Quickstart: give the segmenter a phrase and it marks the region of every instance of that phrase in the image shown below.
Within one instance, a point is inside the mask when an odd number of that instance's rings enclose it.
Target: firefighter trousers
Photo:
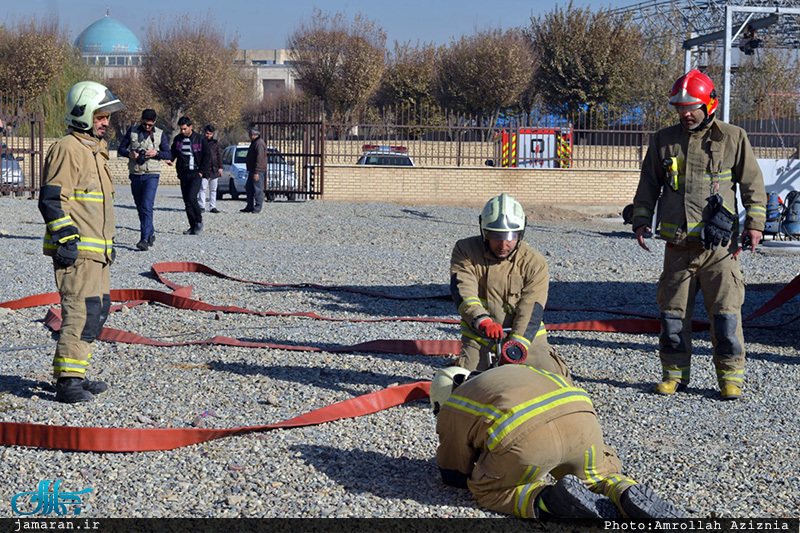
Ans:
[[[745,290],[738,258],[731,255],[739,248],[735,241],[727,247],[719,247],[715,250],[706,250],[701,243],[691,242],[684,246],[667,245],[665,250],[664,267],[658,285],[657,298],[660,311],[661,331],[659,342],[659,350],[663,371],[663,379],[671,379],[685,384],[689,383],[692,348],[691,324],[697,293],[702,292],[705,309],[709,319],[714,362],[719,382],[731,382],[738,386],[742,385],[745,362],[745,354],[741,314]]]
[[[547,341],[546,336],[540,336],[532,341],[524,364],[563,376],[569,376],[568,368],[564,362],[558,355],[555,350]],[[495,357],[494,353],[495,349],[494,344],[484,345],[473,339],[462,335],[462,346],[461,351],[455,362],[456,365],[470,370],[488,370],[490,356]]]
[[[579,477],[591,491],[607,496],[619,505],[619,497],[624,490],[637,482],[620,474],[621,464],[614,449],[605,444],[596,416],[589,412],[575,412],[555,419],[531,430],[509,448],[501,453],[486,452],[480,456],[468,481],[468,485],[476,501],[482,506],[496,512],[514,515],[523,518],[538,518],[537,497],[549,484],[545,478],[549,472],[557,479],[569,474]]]
[[[91,355],[92,343],[99,334],[108,315],[110,307],[110,277],[108,264],[81,257],[77,259],[74,265],[64,268],[55,268],[56,283],[61,299],[62,324],[53,362],[54,378],[71,377],[85,378]]]

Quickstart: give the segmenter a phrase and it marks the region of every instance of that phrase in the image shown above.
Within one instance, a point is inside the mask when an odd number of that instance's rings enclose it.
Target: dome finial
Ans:
[[[105,17],[109,17],[110,15],[110,9],[107,4]]]

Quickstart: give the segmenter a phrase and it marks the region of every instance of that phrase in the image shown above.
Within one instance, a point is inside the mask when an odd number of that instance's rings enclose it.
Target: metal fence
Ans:
[[[0,195],[28,196],[32,198],[36,196],[41,184],[44,151],[43,122],[41,113],[25,111],[12,100],[2,100],[0,104],[0,121],[2,125],[0,132],[0,188]]]
[[[268,146],[268,161],[265,185],[265,196],[270,201],[281,195],[290,201],[308,199],[321,195],[323,191],[325,161],[324,157],[326,131],[322,104],[316,102],[303,105],[289,105],[269,110],[252,117],[250,126],[258,129]]]
[[[403,147],[416,166],[445,167],[505,166],[535,168],[581,168],[638,169],[646,153],[651,135],[663,127],[677,123],[677,117],[664,106],[648,110],[638,108],[626,113],[600,108],[587,109],[569,116],[554,115],[540,109],[524,115],[491,117],[453,113],[440,108],[403,106],[366,111],[356,120],[324,120],[324,105],[319,103],[303,107],[285,107],[271,112],[269,118],[262,117],[254,122],[265,127],[270,142],[285,144],[287,149],[281,151],[302,161],[302,168],[311,163],[320,177],[325,164],[356,164],[365,150],[374,150],[374,146]],[[747,131],[757,157],[766,158],[797,158],[800,151],[800,119],[790,117],[778,119],[733,121]],[[296,139],[309,139],[302,148],[298,148]]]

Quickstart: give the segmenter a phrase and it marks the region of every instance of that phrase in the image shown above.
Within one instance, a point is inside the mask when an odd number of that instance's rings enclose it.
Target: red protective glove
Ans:
[[[503,329],[502,325],[495,322],[487,318],[478,324],[478,327],[483,330],[484,333],[487,338],[499,340],[503,337]]]

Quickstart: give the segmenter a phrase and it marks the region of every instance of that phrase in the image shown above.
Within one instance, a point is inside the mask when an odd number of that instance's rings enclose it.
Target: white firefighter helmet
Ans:
[[[65,122],[68,126],[80,130],[89,130],[92,126],[94,114],[99,111],[104,111],[110,113],[126,109],[123,103],[102,84],[91,81],[81,81],[72,86],[67,96]]]
[[[494,239],[510,241],[516,239],[523,239],[526,223],[526,215],[520,203],[507,194],[503,193],[487,201],[479,218],[481,235],[485,240],[489,238],[489,232]]]
[[[452,394],[454,388],[463,383],[471,372],[465,368],[454,366],[437,369],[430,387],[430,399],[434,414],[438,414],[440,408]]]

